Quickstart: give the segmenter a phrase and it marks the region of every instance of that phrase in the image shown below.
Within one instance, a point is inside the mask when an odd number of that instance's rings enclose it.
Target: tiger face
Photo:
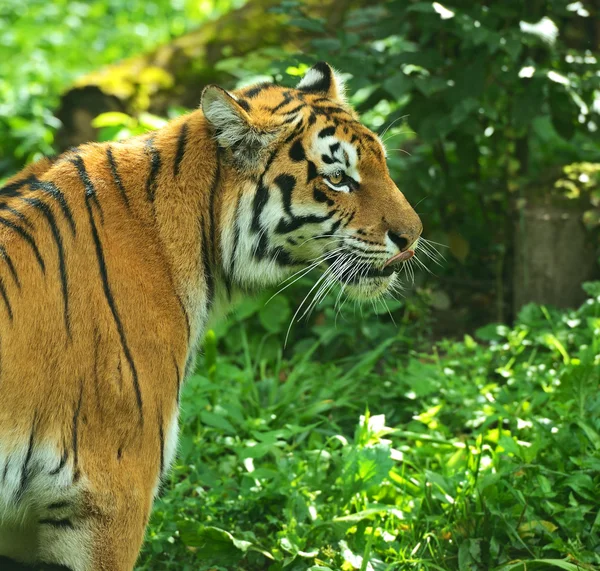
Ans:
[[[412,256],[422,230],[421,220],[390,177],[386,162],[386,152],[378,137],[359,122],[356,114],[343,98],[343,84],[327,64],[319,63],[310,69],[295,90],[264,84],[229,93],[211,86],[204,91],[202,106],[206,118],[213,127],[225,162],[236,166],[238,195],[227,201],[233,205],[222,241],[225,278],[245,286],[275,282],[301,268],[324,267],[321,285],[339,283],[350,297],[369,298],[378,296],[393,288],[403,263]]]

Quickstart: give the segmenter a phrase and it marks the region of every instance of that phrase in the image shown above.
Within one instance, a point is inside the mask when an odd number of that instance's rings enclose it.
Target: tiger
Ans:
[[[308,69],[294,89],[266,82],[229,91],[213,84],[203,88],[199,109],[168,122],[163,128],[121,141],[86,144],[32,164],[0,188],[0,569],[47,569],[71,571],[130,571],[138,558],[153,502],[177,452],[179,396],[209,323],[223,315],[236,300],[281,283],[298,272],[319,266],[354,299],[374,299],[394,289],[404,264],[415,253],[423,228],[420,218],[393,181],[386,164],[386,150],[378,135],[364,126],[346,98],[342,76],[323,61]]]

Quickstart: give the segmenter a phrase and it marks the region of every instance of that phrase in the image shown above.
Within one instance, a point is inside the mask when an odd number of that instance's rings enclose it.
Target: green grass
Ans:
[[[590,300],[577,311],[560,313],[537,305],[524,308],[514,328],[491,325],[460,341],[444,341],[421,353],[415,340],[424,334],[410,319],[418,305],[400,307],[398,325],[372,311],[335,324],[333,310],[329,305],[313,324],[298,330],[285,353],[280,349],[290,310],[286,300],[275,311],[261,307],[264,300],[246,303],[238,317],[208,336],[205,357],[183,391],[181,451],[168,484],[156,505],[139,569],[220,570],[454,570],[596,569],[600,563],[600,394],[600,284],[587,284]]]

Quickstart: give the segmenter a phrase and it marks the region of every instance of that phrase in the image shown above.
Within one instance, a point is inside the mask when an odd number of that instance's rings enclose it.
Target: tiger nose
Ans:
[[[422,231],[422,225],[420,228],[415,230],[399,234],[390,230],[388,231],[388,235],[390,239],[399,249],[402,252],[406,250],[417,240],[420,235]]]

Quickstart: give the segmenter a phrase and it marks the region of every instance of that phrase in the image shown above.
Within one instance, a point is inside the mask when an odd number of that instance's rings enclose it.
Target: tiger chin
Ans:
[[[54,158],[38,161],[8,181],[0,191],[0,561],[35,568],[41,564],[72,571],[130,571],[136,562],[154,497],[177,452],[179,393],[209,319],[238,294],[277,284],[299,272],[320,267],[328,284],[338,283],[350,296],[375,297],[392,288],[403,263],[411,258],[422,230],[421,221],[389,176],[384,148],[377,136],[362,125],[343,96],[343,84],[327,63],[317,63],[293,89],[264,83],[229,92],[212,85],[203,90],[200,109],[174,120],[160,130],[120,142],[86,144]]]

